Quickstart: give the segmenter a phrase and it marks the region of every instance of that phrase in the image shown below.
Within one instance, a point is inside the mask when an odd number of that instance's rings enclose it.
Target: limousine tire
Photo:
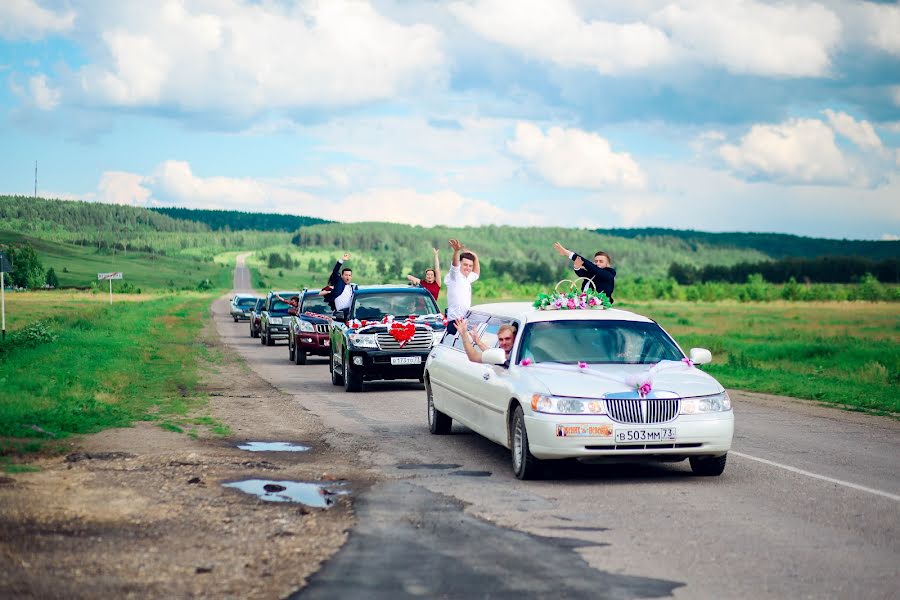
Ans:
[[[343,361],[343,375],[345,391],[351,393],[361,392],[363,388],[363,379],[362,374],[353,369],[350,361],[349,352],[345,351]]]
[[[334,367],[336,356],[332,353],[330,356],[329,364],[329,368],[331,376],[332,384],[336,386],[344,385],[343,375],[339,375]]]
[[[512,464],[514,473],[518,479],[523,480],[537,479],[541,477],[542,471],[541,461],[533,456],[530,451],[522,406],[517,406],[514,413],[511,426],[511,442]]]
[[[450,434],[452,427],[452,418],[438,410],[434,407],[433,395],[431,387],[430,380],[426,378],[425,384],[427,399],[428,419],[429,429],[432,434],[441,435]]]
[[[718,476],[722,474],[725,468],[727,459],[727,454],[716,457],[706,457],[700,456],[694,457],[690,457],[689,461],[693,474],[700,476]]]

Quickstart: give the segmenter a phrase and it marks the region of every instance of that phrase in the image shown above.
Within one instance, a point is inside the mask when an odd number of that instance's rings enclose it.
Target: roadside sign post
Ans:
[[[123,279],[123,272],[109,272],[107,273],[98,273],[98,280],[109,280],[109,300],[110,306],[112,303],[112,280],[117,279]]]
[[[5,340],[6,331],[5,320],[5,283],[4,274],[7,272],[11,272],[12,269],[7,257],[4,253],[0,252],[0,313],[2,321],[2,340]]]

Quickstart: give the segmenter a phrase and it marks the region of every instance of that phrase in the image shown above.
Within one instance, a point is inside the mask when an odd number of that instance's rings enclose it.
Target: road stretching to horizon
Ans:
[[[250,337],[247,322],[233,323],[222,300],[214,306],[216,324],[222,339],[244,358],[251,369],[321,419],[330,431],[328,444],[357,450],[361,465],[370,465],[380,482],[355,497],[358,522],[347,543],[296,597],[301,598],[473,598],[660,598],[897,598],[900,583],[900,422],[886,418],[846,412],[803,402],[732,391],[736,424],[735,439],[722,477],[693,477],[687,462],[661,465],[575,465],[548,480],[522,483],[511,474],[509,451],[455,424],[451,436],[433,436],[427,429],[425,392],[418,382],[372,382],[355,395],[331,384],[326,358],[310,357],[306,366],[289,363],[286,342],[268,348]],[[249,292],[249,274],[239,256],[234,291]]]

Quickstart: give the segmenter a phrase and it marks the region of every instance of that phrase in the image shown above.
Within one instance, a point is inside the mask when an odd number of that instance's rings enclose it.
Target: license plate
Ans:
[[[617,429],[615,432],[615,441],[618,443],[641,443],[665,441],[674,441],[676,438],[676,430],[673,428],[641,428],[639,429]]]
[[[412,356],[410,357],[391,357],[391,365],[416,365],[421,364],[421,356]]]

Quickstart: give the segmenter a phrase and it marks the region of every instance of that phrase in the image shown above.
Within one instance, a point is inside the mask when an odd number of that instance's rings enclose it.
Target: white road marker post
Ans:
[[[5,340],[6,331],[5,320],[5,281],[4,274],[7,272],[11,272],[12,266],[4,253],[0,252],[0,312],[2,323],[2,334],[0,334],[0,339]]]
[[[112,279],[123,279],[123,272],[109,272],[107,273],[97,273],[98,280],[109,280],[109,300],[111,306],[112,304]]]

